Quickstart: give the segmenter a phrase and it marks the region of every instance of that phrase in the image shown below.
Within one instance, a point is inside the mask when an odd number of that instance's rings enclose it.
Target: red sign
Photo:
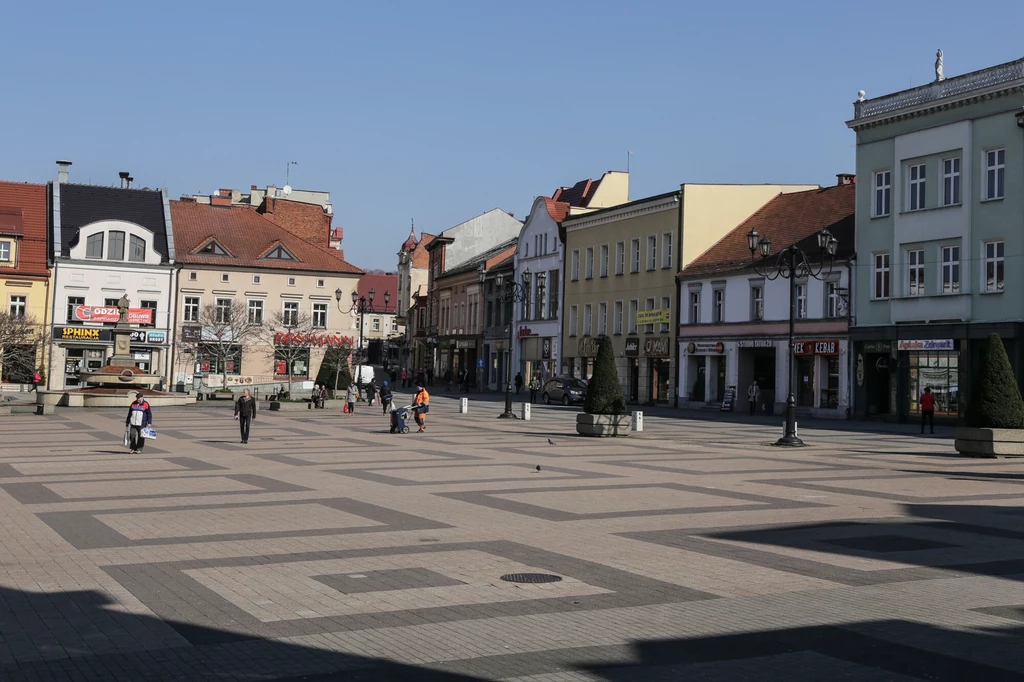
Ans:
[[[115,306],[95,306],[77,305],[74,310],[74,319],[86,322],[111,323],[117,323],[120,319],[119,309]],[[148,308],[127,308],[127,322],[131,324],[153,324],[153,310]]]
[[[835,340],[821,340],[819,341],[797,341],[794,345],[794,354],[803,356],[810,355],[839,355],[839,341]]]
[[[287,361],[275,361],[275,375],[287,375]]]
[[[333,334],[319,334],[285,333],[279,332],[275,334],[274,340],[275,346],[299,346],[303,347],[310,346],[355,346],[354,341],[352,337]]]
[[[200,372],[209,372],[210,370],[211,364],[209,360],[202,360],[200,364]]]
[[[529,327],[521,326],[518,330],[517,334],[517,338],[520,338],[536,336]]]

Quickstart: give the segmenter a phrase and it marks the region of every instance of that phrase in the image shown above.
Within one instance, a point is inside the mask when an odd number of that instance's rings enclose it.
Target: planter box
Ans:
[[[579,435],[595,437],[627,436],[631,434],[631,415],[600,415],[580,413],[577,415],[576,430]]]
[[[957,427],[955,433],[955,448],[961,454],[972,456],[990,457],[1001,456],[1024,456],[1024,429],[986,429],[966,427]]]

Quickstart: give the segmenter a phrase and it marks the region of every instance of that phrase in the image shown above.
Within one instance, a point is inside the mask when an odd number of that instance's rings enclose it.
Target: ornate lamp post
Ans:
[[[529,301],[531,277],[531,270],[527,269],[521,274],[522,284],[515,282],[513,278],[506,280],[500,272],[495,276],[499,301],[503,304],[512,303],[512,313],[508,317],[509,331],[509,344],[506,350],[506,384],[505,411],[497,417],[500,419],[518,419],[512,409],[512,376],[511,372],[512,346],[514,339],[515,326],[513,318],[516,302]],[[486,274],[485,266],[481,265],[478,271],[481,283],[485,280]],[[538,281],[542,283],[544,279],[542,272],[538,277]]]
[[[389,291],[385,291],[384,296],[384,311],[380,311],[374,308],[373,303],[375,296],[375,291],[372,287],[366,296],[362,296],[354,289],[351,294],[352,305],[346,310],[342,308],[341,300],[343,293],[340,288],[335,290],[335,295],[339,311],[346,314],[354,311],[358,313],[360,317],[359,332],[359,338],[356,356],[357,361],[357,365],[362,364],[360,361],[362,352],[363,341],[364,319],[365,314],[380,314],[388,310],[391,296]]]
[[[817,264],[801,249],[795,244],[779,251],[773,260],[769,261],[772,244],[770,238],[753,230],[746,236],[755,272],[771,281],[781,277],[789,280],[789,392],[787,400],[785,434],[774,445],[789,447],[801,447],[805,443],[796,435],[796,406],[795,393],[796,375],[795,356],[796,280],[808,277],[824,281],[831,275],[839,241],[825,228],[817,233],[818,259]]]

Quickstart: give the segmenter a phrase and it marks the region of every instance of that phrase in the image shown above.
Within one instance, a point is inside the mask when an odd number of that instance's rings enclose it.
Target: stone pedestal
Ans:
[[[961,427],[957,427],[955,431],[955,449],[961,454],[970,456],[985,457],[1007,456],[1024,457],[1024,429],[996,429]]]
[[[631,415],[601,415],[581,413],[577,415],[576,431],[580,435],[596,437],[627,436],[631,434]]]

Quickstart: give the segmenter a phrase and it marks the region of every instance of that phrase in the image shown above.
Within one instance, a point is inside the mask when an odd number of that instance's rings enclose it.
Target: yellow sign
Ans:
[[[670,309],[657,309],[655,310],[647,310],[637,311],[636,316],[636,321],[637,325],[645,325],[658,324],[662,323],[667,324],[670,322]]]
[[[70,327],[63,327],[61,333],[61,339],[66,340],[101,341],[100,329],[92,328]]]

